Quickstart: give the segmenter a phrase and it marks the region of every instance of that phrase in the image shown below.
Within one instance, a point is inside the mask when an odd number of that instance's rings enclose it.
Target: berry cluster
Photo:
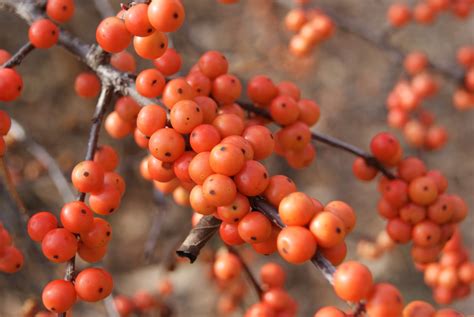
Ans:
[[[421,301],[413,301],[404,307],[402,297],[400,292],[394,285],[387,283],[374,283],[372,275],[368,268],[364,265],[355,261],[349,261],[340,265],[334,274],[333,286],[336,293],[341,299],[351,302],[365,301],[365,311],[368,316],[375,317],[400,316],[407,317],[458,317],[463,315],[452,309],[442,309],[437,311],[428,303]],[[358,316],[357,311],[346,313],[339,309],[333,306],[328,306],[322,308],[315,313],[314,317],[347,317]],[[469,271],[469,278],[472,279],[472,271]]]
[[[444,193],[448,186],[448,182],[441,172],[436,170],[428,170],[422,161],[414,157],[409,157],[402,159],[401,148],[396,138],[387,133],[381,133],[372,138],[371,149],[373,154],[381,163],[398,168],[395,180],[382,176],[379,181],[379,190],[382,195],[377,207],[379,214],[387,220],[386,232],[394,243],[405,244],[413,240],[411,255],[417,267],[423,270],[431,263],[436,262],[447,242],[451,240],[456,230],[456,224],[465,219],[468,209],[463,199],[456,195]],[[391,241],[382,235],[379,241],[374,245],[367,244],[361,247],[363,253],[371,257],[378,257],[383,250],[391,249],[392,245]],[[354,164],[354,173],[358,179],[367,181],[375,178],[377,171],[366,164],[364,160],[358,159]]]
[[[0,272],[7,273],[16,273],[22,268],[24,261],[23,255],[19,249],[12,245],[12,239],[8,231],[3,226],[2,222],[0,222]]]
[[[121,176],[113,171],[118,166],[118,155],[112,147],[104,145],[97,148],[93,161],[84,161],[76,165],[72,172],[72,181],[77,190],[82,193],[89,193],[89,206],[82,200],[66,203],[61,210],[60,217],[62,227],[58,227],[58,219],[51,213],[46,211],[38,212],[28,220],[28,234],[32,240],[41,243],[42,253],[51,261],[55,263],[63,263],[72,259],[77,254],[84,260],[91,263],[100,261],[105,255],[112,233],[111,225],[102,218],[94,217],[94,213],[101,215],[108,215],[117,209],[125,189],[125,183]],[[87,268],[80,272],[75,278],[74,282],[57,280],[51,282],[43,289],[43,303],[48,310],[58,313],[65,312],[70,309],[78,296],[82,301],[93,302],[101,300],[110,294],[114,283],[109,273],[102,269],[96,268]]]
[[[457,17],[461,19],[467,18],[470,14],[474,6],[471,0],[420,0],[411,10],[408,5],[400,3],[392,4],[389,8],[387,14],[387,19],[391,26],[396,27],[402,27],[412,20],[421,24],[430,24],[434,22],[438,15],[444,11],[450,11]]]
[[[457,55],[457,60],[460,65],[465,69],[465,73],[464,77],[463,84],[455,93],[453,97],[453,103],[455,107],[459,110],[468,110],[474,108],[474,47],[469,46],[459,48]]]
[[[171,295],[173,291],[173,285],[169,279],[164,279],[157,286],[157,292],[151,292],[143,290],[138,291],[131,297],[120,294],[114,296],[114,303],[120,317],[127,317],[132,316],[135,314],[143,314],[160,313],[165,316],[170,313],[170,307],[166,304],[165,299]]]
[[[62,263],[71,259],[78,253],[80,257],[89,262],[97,262],[105,255],[107,244],[111,237],[111,227],[106,221],[100,218],[94,218],[92,212],[86,204],[80,201],[65,204],[61,212],[61,221],[64,227],[58,229],[58,221],[52,213],[46,211],[38,212],[28,220],[28,234],[33,241],[40,242],[43,253],[49,260],[55,263]],[[75,279],[74,285],[71,281],[56,280],[47,284],[43,291],[43,303],[48,310],[58,313],[67,312],[75,302],[77,296],[84,301],[94,302],[104,298],[110,294],[113,286],[112,278],[105,270],[96,268],[89,268],[82,271]],[[79,243],[75,234],[80,238]]]
[[[437,83],[431,74],[427,71],[428,63],[426,55],[420,52],[412,52],[405,57],[404,66],[405,72],[412,78],[407,79],[403,79],[398,82],[388,96],[386,104],[388,111],[387,120],[389,125],[394,128],[403,130],[404,136],[410,146],[417,148],[423,148],[429,150],[436,150],[442,148],[447,140],[447,132],[445,128],[435,124],[435,117],[433,113],[423,108],[422,103],[425,99],[429,98],[436,94],[439,88]]]
[[[168,39],[165,32],[174,32],[179,29],[184,21],[185,13],[182,3],[178,0],[154,0],[150,4],[142,3],[138,3],[119,12],[117,16],[105,18],[98,26],[96,32],[96,39],[102,49],[110,53],[118,53],[123,51],[129,46],[133,38],[133,46],[137,54],[144,59],[156,59],[164,54],[168,45]]]
[[[119,208],[122,197],[125,191],[125,181],[118,173],[114,172],[119,162],[119,158],[117,152],[110,146],[106,145],[102,145],[97,148],[93,160],[82,161],[75,166],[72,172],[71,178],[74,186],[79,192],[90,194],[88,199],[90,210],[100,215],[110,215]],[[82,221],[83,228],[70,231],[76,233],[86,232],[91,228],[87,225],[93,221]],[[63,223],[66,228],[68,227]]]
[[[433,296],[436,302],[444,305],[449,304],[454,300],[463,298],[469,295],[471,290],[471,286],[474,282],[474,262],[469,261],[468,249],[462,243],[461,236],[458,229],[456,229],[451,239],[447,242],[442,251],[439,261],[429,263],[424,269],[424,279],[426,284],[433,288]]]
[[[288,31],[295,33],[290,40],[289,47],[290,53],[296,56],[306,56],[310,54],[317,45],[331,37],[334,31],[334,24],[331,19],[320,10],[312,9],[295,8],[288,12],[285,18],[285,26]]]

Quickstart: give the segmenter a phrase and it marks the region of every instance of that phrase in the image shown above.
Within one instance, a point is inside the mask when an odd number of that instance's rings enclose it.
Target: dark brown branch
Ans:
[[[35,49],[35,47],[29,42],[28,42],[22,46],[11,58],[2,65],[1,64],[0,68],[12,68],[16,66],[21,64],[21,63],[27,55]]]
[[[190,232],[184,241],[178,249],[177,248],[176,254],[181,257],[187,257],[192,264],[196,260],[201,250],[217,231],[219,228],[222,221],[212,216],[203,216],[194,228],[192,228]]]
[[[242,257],[238,251],[238,250],[231,246],[226,246],[229,252],[237,256],[239,259],[245,272],[247,277],[252,285],[258,296],[260,300],[261,299],[263,295],[263,291],[260,285],[251,271],[249,267]]]
[[[357,147],[331,136],[322,134],[318,132],[312,131],[312,139],[314,140],[328,145],[345,151],[362,158],[366,161],[367,164],[377,169],[387,177],[392,180],[397,177],[385,167],[374,157],[368,153]],[[265,109],[257,107],[252,104],[244,102],[237,102],[243,109],[256,114],[264,118],[271,120],[271,117],[268,111]]]

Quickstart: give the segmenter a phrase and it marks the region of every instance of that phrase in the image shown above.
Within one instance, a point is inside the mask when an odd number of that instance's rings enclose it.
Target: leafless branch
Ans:
[[[3,68],[11,68],[16,66],[19,65],[28,54],[33,51],[35,47],[29,42],[28,42],[22,46],[11,58],[2,65],[1,64],[0,69]]]
[[[230,252],[238,257],[246,274],[246,275],[253,287],[256,292],[259,299],[261,299],[263,295],[263,291],[260,285],[252,272],[247,264],[244,260],[240,253],[239,253],[237,249],[231,246],[227,246],[227,248]]]

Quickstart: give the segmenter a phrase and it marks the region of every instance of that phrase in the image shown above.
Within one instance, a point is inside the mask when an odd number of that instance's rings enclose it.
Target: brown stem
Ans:
[[[8,167],[4,156],[2,156],[0,160],[0,168],[5,187],[10,196],[13,200],[20,214],[22,219],[25,223],[28,221],[29,215],[27,209],[18,192],[12,178],[10,171]]]
[[[97,103],[95,112],[94,116],[92,120],[92,125],[90,131],[86,155],[84,160],[92,160],[97,149],[97,145],[100,131],[103,120],[107,107],[110,103],[112,99],[113,95],[113,88],[109,86],[102,83],[102,89]],[[64,279],[68,281],[74,280],[75,276],[75,256],[68,261],[67,265]],[[84,202],[86,197],[86,193],[80,193],[78,199],[80,201]],[[60,317],[66,317],[66,313],[61,313],[63,314],[59,314]]]
[[[27,42],[7,61],[2,65],[1,64],[0,68],[12,68],[18,65],[20,65],[23,60],[29,53],[35,49],[35,47],[29,42]]]
[[[362,158],[366,161],[367,164],[375,168],[385,175],[388,179],[394,179],[397,177],[391,172],[373,156],[359,148],[351,144],[350,144],[331,136],[322,134],[318,132],[312,131],[312,139],[314,140],[328,145],[345,151]],[[252,104],[245,102],[237,102],[241,107],[249,112],[254,113],[264,118],[271,120],[271,116],[267,110],[262,108],[257,107]]]
[[[260,285],[251,271],[249,267],[237,249],[231,246],[226,246],[229,252],[237,256],[238,257],[247,276],[249,280],[256,292],[259,299],[262,299],[263,293],[263,291]]]

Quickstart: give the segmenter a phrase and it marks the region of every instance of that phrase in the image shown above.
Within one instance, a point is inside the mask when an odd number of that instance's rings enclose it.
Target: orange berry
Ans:
[[[333,276],[333,286],[336,293],[340,298],[347,301],[356,302],[368,298],[373,286],[373,281],[372,274],[366,266],[355,261],[348,261],[339,266]]]

